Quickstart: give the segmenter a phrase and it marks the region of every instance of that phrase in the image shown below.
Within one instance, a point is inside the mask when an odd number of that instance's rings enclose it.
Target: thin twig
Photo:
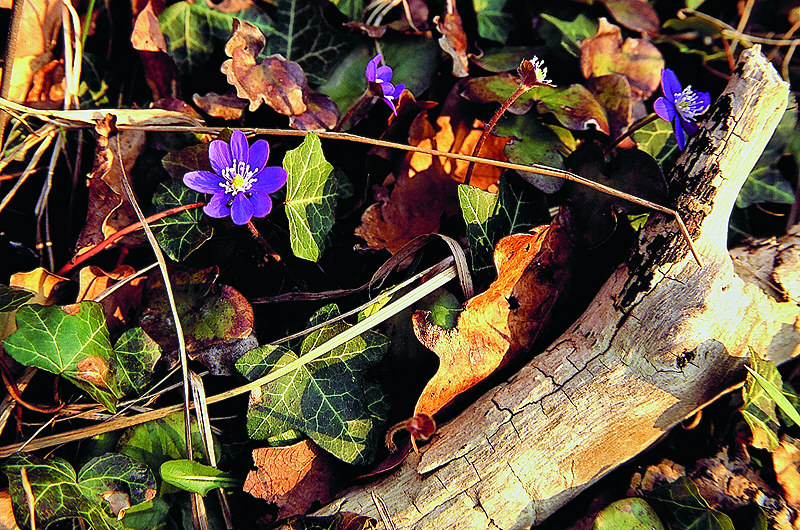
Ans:
[[[13,65],[15,61],[20,24],[22,19],[22,15],[24,0],[13,0],[12,8],[11,19],[8,31],[8,37],[6,46],[2,76],[0,83],[0,98],[6,99],[9,98],[12,79]],[[0,112],[0,147],[3,143],[5,130],[11,116],[6,112]]]

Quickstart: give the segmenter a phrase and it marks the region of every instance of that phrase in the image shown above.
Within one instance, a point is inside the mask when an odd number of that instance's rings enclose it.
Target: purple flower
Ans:
[[[673,71],[669,69],[661,69],[661,84],[664,97],[659,97],[654,104],[654,109],[658,116],[672,123],[679,149],[683,150],[687,142],[687,137],[691,136],[698,130],[697,117],[708,109],[710,102],[710,94],[703,92],[695,92],[689,84],[684,90]]]
[[[396,86],[391,83],[393,72],[392,68],[385,65],[379,66],[382,59],[382,54],[378,54],[369,61],[366,68],[365,75],[374,94],[383,99],[389,106],[394,114],[397,114],[394,100],[400,97],[405,88],[405,84],[401,84]]]
[[[233,222],[238,225],[247,224],[252,217],[262,218],[271,212],[272,204],[269,194],[278,190],[287,183],[287,173],[282,167],[265,167],[269,156],[269,144],[262,139],[249,146],[245,135],[240,131],[233,131],[230,144],[220,140],[213,140],[209,146],[209,161],[214,172],[202,171],[193,171],[184,175],[183,181],[186,186],[196,191],[214,195],[204,208],[204,212],[211,217],[220,218],[230,215]]]

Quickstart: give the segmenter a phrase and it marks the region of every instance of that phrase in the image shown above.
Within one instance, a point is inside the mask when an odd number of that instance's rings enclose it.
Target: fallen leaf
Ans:
[[[0,530],[20,530],[16,522],[13,512],[12,498],[7,488],[0,491]]]
[[[517,355],[528,350],[542,328],[549,320],[550,311],[570,276],[570,261],[573,247],[558,217],[549,225],[541,226],[526,234],[514,234],[501,239],[497,245],[494,256],[498,277],[485,292],[468,300],[455,328],[444,329],[431,323],[429,312],[417,311],[413,316],[414,329],[419,340],[440,358],[439,369],[425,388],[415,407],[414,416],[422,414],[432,416],[460,394],[472,387],[512,360]]]
[[[615,20],[627,28],[638,31],[644,32],[654,36],[658,35],[660,27],[660,21],[658,15],[653,7],[645,0],[599,0],[604,4]]]
[[[780,485],[783,491],[785,499],[788,505],[796,511],[800,511],[800,441],[785,435],[781,439],[780,444],[776,450],[772,452],[772,459],[777,481]]]
[[[167,53],[167,48],[166,41],[161,31],[157,17],[153,10],[152,4],[148,1],[145,7],[136,17],[131,37],[131,43],[134,49],[139,51],[162,52]]]
[[[100,301],[103,307],[109,329],[113,333],[122,326],[127,323],[132,313],[140,304],[145,278],[136,278]],[[121,280],[135,274],[136,270],[127,265],[121,265],[109,274],[96,266],[85,267],[80,270],[78,279],[79,285],[77,301],[88,300],[93,300],[105,290]]]
[[[61,0],[24,0],[19,30],[19,34],[25,37],[18,40],[15,55],[8,99],[18,102],[24,102],[34,75],[41,67],[52,61],[52,51],[58,40],[61,27]]]
[[[205,0],[208,7],[224,13],[236,13],[244,10],[254,5],[252,0],[223,0],[218,2],[214,0]]]
[[[285,59],[279,55],[271,55],[258,64],[256,59],[265,46],[266,41],[262,31],[252,24],[234,19],[232,36],[225,46],[226,55],[232,58],[222,63],[221,70],[226,76],[229,83],[235,87],[239,97],[250,101],[249,110],[254,111],[260,106],[262,101],[281,114],[291,116],[306,113],[309,86],[302,68],[296,63]]]
[[[462,24],[461,18],[455,8],[455,4],[452,3],[452,12],[447,13],[442,17],[434,17],[433,21],[436,25],[437,30],[442,34],[438,41],[442,50],[452,57],[453,61],[452,74],[457,77],[467,77],[469,64],[467,54],[467,39]]]
[[[63,59],[50,61],[37,70],[33,76],[31,86],[25,99],[26,105],[36,108],[43,109],[59,109],[63,107],[63,102],[65,91],[65,81],[64,64]]]
[[[437,232],[443,215],[452,215],[458,211],[457,185],[465,180],[468,162],[418,153],[410,153],[404,158],[390,194],[388,188],[393,183],[389,179],[376,193],[378,202],[368,207],[362,216],[361,224],[354,233],[364,239],[369,247],[375,249],[386,249],[394,253],[417,235]],[[409,143],[420,147],[471,155],[484,126],[480,121],[464,121],[455,116],[440,115],[436,121],[437,131],[427,119],[427,112],[417,115],[409,130]],[[471,185],[482,189],[496,192],[502,169],[492,166],[477,164],[471,178]],[[503,150],[509,139],[490,135],[483,146],[480,156],[499,160],[506,160]]]
[[[589,90],[600,104],[605,108],[608,119],[610,136],[616,138],[626,131],[631,122],[633,102],[630,84],[625,76],[618,74],[610,74],[605,76],[595,77],[588,80],[588,86]],[[628,136],[619,146],[624,149],[630,149],[637,144]]]
[[[30,272],[22,272],[11,275],[9,282],[9,287],[18,287],[36,293],[29,303],[46,305],[56,303],[60,300],[63,291],[67,286],[69,280],[50,272],[40,267]]]
[[[609,23],[605,18],[601,18],[596,35],[583,40],[580,46],[580,55],[581,67],[584,77],[588,79],[613,74],[624,75],[629,81],[633,94],[637,100],[644,100],[649,98],[660,85],[660,72],[665,63],[660,51],[647,40],[628,38],[623,42],[620,27]]]
[[[155,99],[174,96],[179,92],[178,87],[179,82],[177,68],[174,61],[168,53],[167,44],[151,1],[148,1],[146,5],[136,16],[131,37],[132,47],[137,50],[144,67],[145,79],[152,92]]]
[[[222,118],[226,120],[233,120],[240,119],[243,115],[244,108],[248,107],[248,102],[240,98],[233,93],[229,93],[220,95],[215,92],[210,92],[205,95],[194,94],[192,99],[194,103],[204,111],[211,116]]]
[[[276,447],[258,448],[253,451],[253,460],[257,469],[249,472],[243,487],[244,491],[278,506],[277,519],[306,513],[316,501],[324,505],[332,499],[338,488],[330,463],[330,459],[312,440],[304,440],[287,447]]]
[[[309,131],[323,131],[332,130],[337,126],[340,116],[338,108],[334,102],[327,96],[320,93],[313,92],[308,94],[307,105],[307,109],[304,113],[290,117],[290,126],[295,129]]]
[[[112,116],[108,115],[96,126],[97,140],[93,169],[89,177],[89,205],[85,224],[76,243],[75,257],[101,242],[119,230],[137,221],[135,213],[129,202],[125,199],[122,184],[122,171],[123,165],[126,174],[130,177],[135,162],[145,145],[145,132],[140,130],[119,131],[119,152],[116,138],[112,136]]]

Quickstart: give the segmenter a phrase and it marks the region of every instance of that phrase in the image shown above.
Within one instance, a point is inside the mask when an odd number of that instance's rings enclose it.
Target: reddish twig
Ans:
[[[65,404],[60,399],[58,392],[58,375],[54,382],[54,395],[57,405],[50,407],[45,407],[40,405],[36,405],[28,403],[22,399],[21,394],[14,380],[13,376],[3,361],[0,361],[0,372],[5,386],[9,394],[17,403],[30,410],[47,414],[57,412],[63,408]]]
[[[136,222],[121,230],[116,232],[103,241],[84,253],[78,256],[61,268],[56,274],[62,276],[69,273],[73,268],[115,243],[124,236],[142,228],[142,222]],[[202,206],[204,206],[204,203],[192,203],[194,204],[184,205],[163,211],[146,218],[146,222],[150,223],[173,214]]]

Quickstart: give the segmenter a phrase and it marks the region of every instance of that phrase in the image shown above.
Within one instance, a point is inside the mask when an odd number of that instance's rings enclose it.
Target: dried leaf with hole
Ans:
[[[338,489],[338,484],[334,478],[327,454],[319,450],[318,446],[310,440],[304,440],[291,446],[259,448],[253,451],[253,459],[257,469],[249,472],[243,487],[244,491],[278,506],[278,519],[306,513],[314,502],[327,503]]]
[[[89,177],[89,205],[85,224],[77,241],[75,256],[80,255],[90,247],[98,244],[119,230],[137,221],[135,213],[129,202],[125,199],[122,184],[122,170],[121,159],[126,174],[130,177],[133,166],[145,144],[145,131],[128,130],[119,132],[119,154],[116,138],[112,135],[113,125],[113,117],[108,115],[96,126],[97,140],[93,170]]]
[[[292,116],[306,112],[309,86],[302,68],[296,63],[285,59],[279,55],[271,55],[258,64],[256,59],[265,46],[265,37],[257,27],[247,22],[233,19],[233,33],[225,48],[226,55],[232,58],[222,63],[221,70],[226,76],[229,83],[235,87],[239,97],[250,101],[249,110],[254,111],[260,106],[262,101],[281,114]]]
[[[539,332],[549,322],[550,312],[570,277],[571,262],[574,248],[557,218],[548,226],[541,226],[526,234],[514,234],[501,239],[496,246],[494,257],[499,276],[485,292],[468,300],[455,328],[445,329],[431,323],[428,312],[416,311],[413,317],[414,330],[419,340],[440,358],[439,369],[426,386],[415,407],[415,415],[425,414],[432,416],[462,393],[480,382],[521,353],[528,351],[533,344]]]
[[[650,97],[660,85],[660,72],[665,63],[660,51],[651,43],[643,39],[628,38],[623,42],[620,27],[609,23],[605,18],[601,18],[596,35],[583,40],[580,46],[580,59],[583,75],[588,79],[613,74],[621,74],[628,79],[634,97],[638,100],[644,100]]]
[[[415,152],[407,154],[400,168],[390,194],[387,188],[392,182],[388,180],[376,193],[379,202],[368,207],[362,216],[361,224],[354,233],[364,239],[369,247],[375,249],[386,249],[394,253],[416,236],[437,232],[443,215],[451,215],[458,211],[457,184],[464,181],[468,166],[467,162]],[[483,125],[480,121],[468,122],[454,116],[440,115],[436,121],[438,130],[433,127],[427,118],[427,113],[423,112],[416,117],[409,130],[409,144],[442,151],[471,155],[481,134]],[[477,164],[471,178],[471,185],[496,193],[502,169],[492,166]],[[498,160],[506,160],[503,150],[509,138],[489,135],[482,149],[480,156]]]

